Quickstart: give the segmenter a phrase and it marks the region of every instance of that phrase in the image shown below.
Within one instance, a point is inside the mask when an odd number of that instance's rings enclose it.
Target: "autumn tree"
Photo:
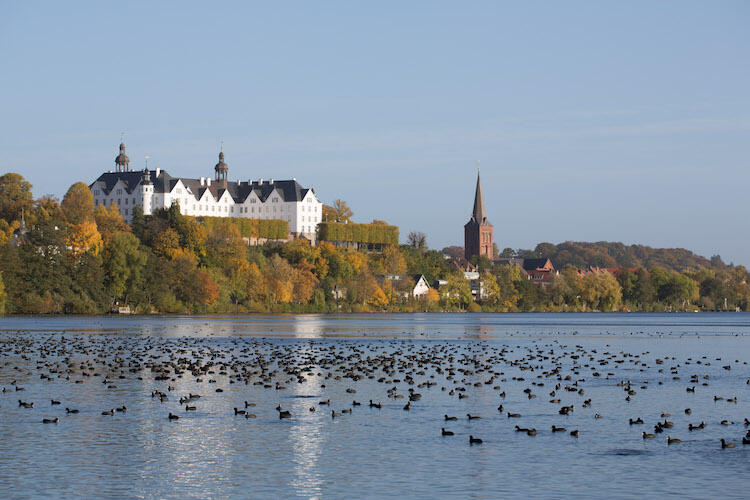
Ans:
[[[384,272],[388,274],[394,274],[399,275],[407,272],[407,263],[399,248],[394,245],[388,245],[383,249],[382,256],[382,264]]]
[[[345,201],[340,199],[335,199],[333,207],[333,213],[334,221],[339,222],[350,222],[353,215],[352,211]]]
[[[31,209],[33,202],[32,189],[32,185],[19,174],[15,173],[6,173],[0,177],[0,218],[9,223],[20,220],[23,212],[28,213]]]
[[[94,219],[104,242],[108,242],[117,232],[129,232],[130,228],[123,218],[116,203],[112,203],[109,207],[103,205],[98,205],[94,211]]]
[[[294,270],[292,278],[293,291],[292,292],[292,300],[297,303],[302,304],[308,303],[312,297],[315,288],[319,281],[311,271],[311,265],[299,264]]]
[[[88,220],[76,224],[71,227],[68,233],[67,244],[70,249],[73,256],[77,258],[86,253],[91,253],[97,256],[103,248],[103,241],[96,224],[93,220]]]
[[[287,303],[292,299],[293,287],[294,271],[287,261],[282,258],[276,253],[269,260],[266,275],[267,288],[269,296],[273,303]]]
[[[88,222],[94,221],[94,203],[93,196],[88,186],[82,182],[75,182],[68,190],[62,200],[61,207],[67,221],[73,226]]]

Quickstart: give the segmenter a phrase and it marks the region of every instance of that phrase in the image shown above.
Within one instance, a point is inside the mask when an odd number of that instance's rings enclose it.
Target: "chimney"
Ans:
[[[205,179],[204,177],[200,177],[200,186],[204,186],[205,184]]]
[[[157,179],[160,175],[161,171],[161,169],[157,167],[155,171],[155,172]]]
[[[272,179],[274,178],[270,179],[269,184],[273,184],[274,183],[274,179]]]
[[[211,184],[211,179],[207,177],[206,180],[206,186],[210,186]]]
[[[259,180],[259,185],[262,185],[263,184],[263,180],[261,177]]]

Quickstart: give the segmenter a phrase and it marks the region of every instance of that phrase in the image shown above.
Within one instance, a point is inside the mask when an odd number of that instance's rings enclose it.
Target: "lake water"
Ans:
[[[750,490],[750,445],[742,445],[750,412],[750,314],[459,314],[122,317],[8,317],[0,319],[0,386],[8,390],[0,394],[0,498],[68,497],[183,498],[265,497],[344,498],[360,497],[465,498],[634,498],[667,496],[747,498]],[[650,440],[641,438],[665,418],[675,424]],[[234,408],[245,410],[245,400],[256,419],[234,414]],[[515,430],[515,426],[537,429],[535,437]],[[192,393],[202,396],[182,405],[179,399]],[[104,416],[101,412],[124,406],[127,411]],[[688,424],[706,423],[704,430],[688,431]],[[736,444],[734,448],[721,449],[720,438]],[[643,418],[645,425],[629,425],[628,418]],[[469,434],[482,439],[484,443],[469,445]],[[280,420],[277,405],[292,416]],[[569,404],[574,410],[566,416],[558,412]],[[566,427],[566,432],[551,432],[552,425]],[[368,401],[382,402],[381,409],[370,407]],[[682,441],[668,446],[667,435]],[[162,403],[154,390],[169,396]],[[441,427],[455,434],[442,437]]]

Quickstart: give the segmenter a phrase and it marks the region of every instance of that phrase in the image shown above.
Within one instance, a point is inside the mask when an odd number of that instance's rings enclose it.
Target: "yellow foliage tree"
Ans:
[[[372,293],[367,303],[375,307],[383,307],[387,306],[389,302],[388,298],[381,288],[377,285],[372,289]]]
[[[440,298],[439,294],[437,290],[433,288],[430,288],[427,292],[425,296],[425,300],[429,303],[435,303],[439,302]]]
[[[276,253],[274,256],[270,259],[266,275],[266,281],[268,293],[271,300],[275,303],[287,303],[292,299],[294,271],[292,267]]]
[[[130,232],[130,226],[124,221],[117,205],[113,202],[108,208],[104,205],[97,206],[94,212],[94,217],[99,231],[105,243],[108,243],[117,232]]]
[[[73,255],[78,257],[86,253],[91,253],[97,256],[103,248],[103,241],[95,223],[92,221],[86,221],[72,226],[67,239],[67,244],[70,248]]]

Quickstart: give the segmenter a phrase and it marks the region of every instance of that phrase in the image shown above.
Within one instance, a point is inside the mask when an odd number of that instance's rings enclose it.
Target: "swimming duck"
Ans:
[[[59,419],[60,418],[56,417],[53,419],[44,418],[41,422],[45,424],[58,423]]]
[[[51,400],[51,405],[60,405],[61,403],[62,402],[52,399]]]
[[[239,410],[239,409],[235,407],[234,410],[234,415],[243,415],[247,412],[244,410]]]
[[[566,430],[566,428],[562,427],[556,427],[553,423],[552,427],[552,431],[553,433],[558,432],[565,432]]]
[[[735,443],[727,442],[723,438],[719,441],[721,441],[721,447],[722,449],[727,448],[733,448],[735,447]]]
[[[180,417],[177,415],[173,414],[170,412],[168,416],[168,420],[178,420]]]
[[[279,410],[279,419],[290,418],[291,418],[291,415],[290,411],[286,410]]]
[[[66,413],[71,414],[75,414],[79,413],[79,411],[78,409],[74,409],[66,408]]]
[[[576,429],[576,430],[571,431],[569,434],[574,437],[579,437],[579,430]]]
[[[192,406],[186,405],[185,410],[188,411],[196,411],[197,409],[197,407],[196,406]]]
[[[456,421],[457,419],[457,417],[455,416],[448,416],[447,414],[445,415],[444,416],[444,420],[447,421]]]
[[[341,413],[338,413],[333,410],[331,410],[331,417],[333,418],[342,416],[341,415]]]
[[[482,444],[482,439],[478,438],[474,438],[471,434],[469,437],[469,441],[470,445],[477,444]]]
[[[380,402],[378,403],[373,403],[373,402],[371,399],[369,402],[369,407],[371,408],[375,408],[380,409],[382,408],[382,404]]]
[[[679,443],[683,442],[680,439],[676,438],[671,438],[669,435],[667,439],[667,444],[669,445]]]
[[[629,425],[640,425],[644,424],[644,421],[639,417],[635,420],[634,421],[631,417],[629,420]]]
[[[441,428],[441,435],[444,436],[453,436],[454,434],[455,433],[451,431],[447,431],[443,428]]]
[[[643,432],[642,433],[642,438],[645,439],[650,439],[655,437],[655,434],[651,433],[646,433],[645,431]]]
[[[108,411],[103,411],[102,410],[101,415],[109,416],[113,416],[114,414],[114,409],[112,409]]]
[[[472,415],[467,413],[467,419],[469,420],[480,419],[481,417],[482,416]]]
[[[21,401],[22,400],[18,400],[19,406],[25,408],[33,408],[33,402],[30,403]]]
[[[517,413],[513,413],[507,412],[507,418],[520,418],[521,416],[521,414]]]

